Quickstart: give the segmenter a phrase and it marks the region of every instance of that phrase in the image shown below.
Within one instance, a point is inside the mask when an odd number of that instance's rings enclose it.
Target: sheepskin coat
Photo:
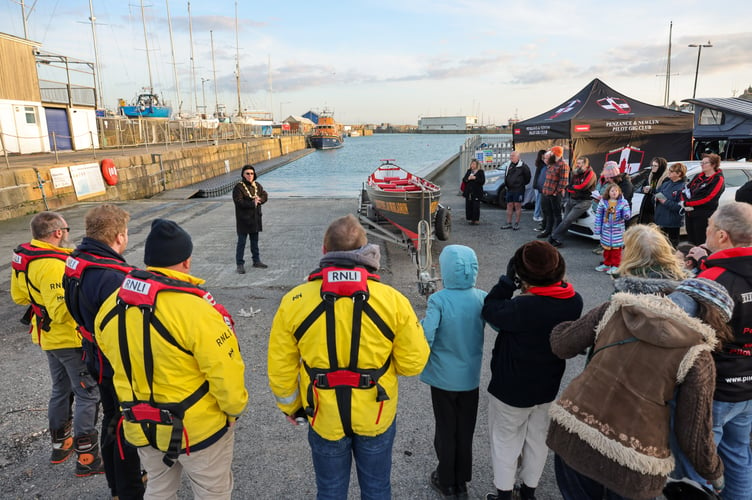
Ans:
[[[592,345],[594,353],[584,371],[570,383],[550,409],[551,421],[547,441],[548,446],[575,470],[597,481],[618,494],[629,498],[642,499],[659,496],[668,475],[674,468],[674,460],[669,447],[669,401],[676,398],[676,434],[680,445],[700,475],[713,481],[722,475],[723,468],[715,449],[712,432],[712,405],[715,371],[711,351],[717,342],[713,329],[698,319],[691,317],[669,299],[661,296],[615,293],[609,302],[595,308],[577,321],[561,323],[553,331],[551,337],[552,352],[563,358],[571,358]]]

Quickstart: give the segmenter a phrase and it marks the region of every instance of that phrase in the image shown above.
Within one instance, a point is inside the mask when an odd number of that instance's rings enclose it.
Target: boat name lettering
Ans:
[[[377,209],[400,214],[408,214],[408,208],[407,203],[403,202],[389,202],[381,200],[373,200],[375,205]]]
[[[329,271],[327,274],[327,278],[329,282],[361,282],[361,275],[360,271],[352,270],[337,270],[335,271]]]

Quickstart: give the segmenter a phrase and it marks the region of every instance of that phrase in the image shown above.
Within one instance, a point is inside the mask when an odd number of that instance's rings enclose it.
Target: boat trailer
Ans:
[[[451,222],[449,208],[440,204],[436,212],[436,224],[432,221],[433,217],[427,219],[421,219],[418,224],[418,235],[417,244],[396,226],[380,215],[370,200],[367,191],[363,187],[359,199],[358,217],[367,234],[398,246],[407,251],[417,268],[417,280],[418,292],[423,296],[427,297],[438,290],[438,283],[442,279],[436,276],[436,270],[433,263],[431,243],[435,236],[442,240],[448,239]],[[437,224],[442,227],[437,228]]]

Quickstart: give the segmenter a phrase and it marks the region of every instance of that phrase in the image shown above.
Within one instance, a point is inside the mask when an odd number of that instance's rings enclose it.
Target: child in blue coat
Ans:
[[[631,215],[629,203],[623,196],[621,188],[616,183],[612,183],[607,186],[606,193],[598,204],[594,226],[594,234],[600,236],[600,243],[604,250],[603,256],[604,260],[602,264],[596,267],[596,271],[606,272],[611,275],[616,274],[621,261],[621,255],[624,244],[624,234],[627,222]]]
[[[444,289],[430,296],[425,317],[421,322],[431,349],[430,357],[420,379],[431,386],[432,403],[436,422],[434,443],[439,465],[431,474],[430,485],[443,497],[467,498],[466,482],[471,481],[472,463],[472,443],[478,408],[480,374],[484,337],[484,321],[480,314],[487,293],[475,287],[478,270],[478,261],[475,253],[471,248],[460,245],[448,245],[441,253],[439,259]]]

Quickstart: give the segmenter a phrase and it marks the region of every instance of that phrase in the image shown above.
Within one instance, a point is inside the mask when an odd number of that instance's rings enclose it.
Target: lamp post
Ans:
[[[202,88],[203,110],[203,114],[206,115],[206,110],[207,110],[206,106],[205,87],[205,83],[211,80],[203,77],[201,77]]]
[[[696,69],[694,84],[693,95],[693,100],[696,95],[696,90],[698,78],[699,68],[701,53],[703,46],[708,48],[713,46],[709,40],[706,44],[690,44],[687,46],[692,48],[697,47],[698,51]]]

